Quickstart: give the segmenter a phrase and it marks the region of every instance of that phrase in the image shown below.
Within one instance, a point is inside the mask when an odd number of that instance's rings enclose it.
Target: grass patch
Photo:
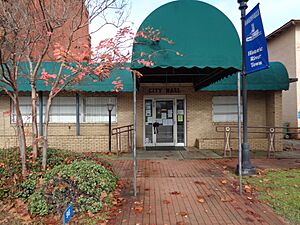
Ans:
[[[280,215],[284,217],[291,222],[295,224],[300,224],[300,169],[291,169],[289,170],[278,170],[266,171],[262,173],[262,175],[246,178],[246,182],[254,187],[257,191],[260,199],[267,203]]]

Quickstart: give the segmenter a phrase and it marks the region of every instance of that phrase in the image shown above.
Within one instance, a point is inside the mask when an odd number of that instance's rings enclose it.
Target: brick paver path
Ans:
[[[132,197],[132,161],[128,160],[112,162],[116,172],[122,178],[127,180],[128,184],[124,191],[123,196],[125,200],[119,214],[111,224],[142,225],[166,225],[227,224],[268,224],[272,225],[285,224],[283,220],[274,214],[269,207],[256,201],[250,200],[237,194],[231,185],[232,181],[228,176],[224,174],[224,169],[221,165],[220,161],[208,160],[142,160],[138,161],[137,185],[138,195],[136,198]]]

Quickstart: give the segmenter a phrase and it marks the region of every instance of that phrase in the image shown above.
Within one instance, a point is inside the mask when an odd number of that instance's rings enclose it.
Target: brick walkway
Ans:
[[[236,193],[231,186],[232,180],[226,175],[224,175],[224,169],[220,165],[220,161],[208,160],[144,160],[138,161],[138,171],[137,175],[138,195],[136,198],[132,197],[132,160],[113,161],[113,165],[118,175],[123,179],[127,180],[128,184],[123,194],[125,201],[119,214],[111,224],[142,225],[183,225],[206,224],[285,224],[282,219],[278,217],[266,206],[258,202],[240,196]]]

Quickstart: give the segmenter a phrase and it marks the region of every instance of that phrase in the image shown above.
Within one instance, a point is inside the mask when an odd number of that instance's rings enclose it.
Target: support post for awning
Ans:
[[[40,136],[43,136],[43,92],[41,91],[38,92],[39,106],[39,132]]]
[[[79,95],[80,94],[76,93],[76,136],[80,136],[80,100]]]
[[[133,171],[134,175],[133,180],[134,192],[134,196],[138,195],[137,194],[136,185],[137,181],[136,180],[136,75],[137,74],[133,73],[133,100],[134,104],[133,105],[134,109],[133,126],[134,137],[133,138]]]
[[[237,77],[237,87],[238,93],[237,91],[238,101],[237,111],[238,113],[238,152],[239,160],[238,164],[239,170],[239,188],[240,194],[241,196],[243,191],[242,182],[242,145],[241,147],[242,142],[241,135],[241,85],[240,80],[241,74],[242,73],[238,72]]]

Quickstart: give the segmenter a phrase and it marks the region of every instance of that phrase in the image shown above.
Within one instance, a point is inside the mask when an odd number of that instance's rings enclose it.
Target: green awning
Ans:
[[[288,73],[285,67],[282,63],[278,62],[270,62],[270,68],[247,75],[247,89],[254,91],[283,90],[289,90],[289,78]],[[200,91],[233,91],[237,90],[237,74],[230,76],[210,85],[206,87],[201,89]]]
[[[270,68],[262,71],[257,72],[247,75],[247,82],[248,90],[258,91],[279,90],[289,90],[289,80],[288,73],[285,67],[282,63],[278,62],[270,62]],[[94,78],[90,77],[83,80],[78,84],[66,87],[65,91],[93,92],[111,92],[114,90],[114,86],[112,83],[118,76],[122,80],[123,86],[123,92],[133,92],[133,83],[132,76],[131,72],[124,70],[115,70],[111,75],[111,77],[100,82],[94,82]],[[233,91],[237,90],[237,79],[236,75],[232,75],[217,82],[212,84],[209,86],[201,89],[200,91]],[[25,63],[19,71],[20,77],[18,78],[19,90],[25,92],[30,92],[31,90],[29,80],[26,74],[28,74],[28,69]],[[60,64],[53,62],[43,62],[40,71],[41,72],[43,68],[50,73],[56,73],[58,70]],[[44,81],[40,80],[37,83],[37,91],[50,91],[51,87],[50,85],[46,85]],[[1,90],[1,82],[0,84],[0,92]],[[65,70],[66,74],[69,71]]]
[[[154,10],[143,22],[137,32],[145,30],[149,26],[160,31],[162,37],[166,37],[176,43],[172,45],[164,41],[154,42],[150,44],[134,44],[133,49],[134,54],[132,68],[140,68],[143,66],[136,61],[143,58],[142,52],[160,51],[160,53],[154,54],[155,64],[153,67],[160,67],[164,68],[169,67],[178,68],[183,67],[190,68],[195,67],[200,68],[204,68],[208,67],[213,68],[228,68],[232,67],[237,69],[241,69],[241,47],[238,34],[232,22],[219,10],[213,6],[204,2],[193,0],[181,0],[168,3]],[[177,51],[183,54],[182,57],[175,54]],[[162,54],[160,50],[165,50]]]
[[[122,80],[123,88],[122,92],[132,92],[133,88],[132,76],[131,72],[125,70],[117,69],[111,73],[109,78],[105,78],[100,82],[95,75],[91,75],[84,78],[79,82],[73,85],[66,86],[65,91],[71,91],[92,92],[111,92],[114,90],[114,86],[112,83],[118,76]],[[17,82],[18,83],[19,91],[26,92],[30,92],[31,90],[30,82],[28,77],[29,71],[29,67],[28,63],[21,62],[18,70],[19,74]],[[59,70],[61,63],[55,62],[43,62],[40,67],[38,74],[40,76],[43,69],[44,69],[50,74],[57,74]],[[51,91],[51,84],[47,85],[44,80],[37,80],[36,84],[37,88],[37,91]],[[70,70],[63,68],[63,74],[70,74]],[[1,81],[0,83],[0,92],[1,90]]]
[[[193,81],[195,89],[199,89],[232,74],[241,69],[241,46],[238,34],[234,26],[227,16],[215,7],[204,2],[193,0],[181,0],[168,3],[154,10],[143,22],[137,32],[145,31],[147,27],[151,27],[160,31],[162,37],[172,40],[176,44],[170,44],[164,40],[155,41],[151,41],[138,37],[133,47],[133,55],[132,68],[137,69],[145,76],[140,81],[147,83],[162,82],[159,78],[168,75],[168,82],[177,81],[176,76],[184,74],[186,78],[185,82]],[[138,63],[139,60],[148,60],[149,53],[153,53],[152,58],[154,65],[150,67],[146,67]],[[147,79],[148,75],[152,76],[153,74],[157,74],[158,79]],[[184,55],[179,57],[176,53],[176,51]]]

